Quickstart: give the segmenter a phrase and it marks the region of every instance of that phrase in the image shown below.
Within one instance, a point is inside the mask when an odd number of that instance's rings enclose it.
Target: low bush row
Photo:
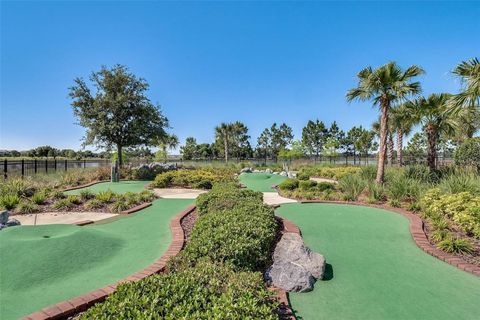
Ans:
[[[272,208],[262,204],[262,194],[239,189],[234,183],[217,185],[208,193],[203,195],[197,200],[199,215],[185,248],[180,254],[169,261],[166,274],[149,277],[135,283],[127,283],[120,285],[117,291],[106,299],[104,303],[96,305],[81,316],[82,319],[215,319],[278,319],[278,302],[266,288],[260,270],[264,269],[270,257],[277,234],[277,225]]]
[[[216,169],[203,168],[199,169],[170,171],[157,175],[151,186],[159,188],[180,187],[202,189],[211,189],[215,183],[233,181],[235,170],[225,168],[223,169]]]
[[[359,173],[361,169],[358,167],[336,166],[338,167],[316,166],[306,166],[301,168],[298,174],[304,181],[306,177],[320,177],[333,179],[338,180],[348,175]]]

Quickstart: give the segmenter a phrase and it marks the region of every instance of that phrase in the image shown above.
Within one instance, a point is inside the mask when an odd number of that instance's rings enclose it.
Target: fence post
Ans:
[[[45,172],[48,173],[48,159],[46,159],[45,162]]]
[[[86,166],[86,159],[84,159],[83,162],[83,167],[85,170]]]
[[[4,159],[4,179],[7,179],[7,159]]]
[[[69,160],[65,159],[64,166],[65,171],[67,171],[68,166],[67,161]]]
[[[58,160],[54,159],[54,167],[55,173],[57,170],[57,161]]]
[[[37,159],[34,159],[34,173],[37,174]]]
[[[25,170],[25,166],[24,159],[22,159],[21,162],[21,174],[22,178],[24,178]]]

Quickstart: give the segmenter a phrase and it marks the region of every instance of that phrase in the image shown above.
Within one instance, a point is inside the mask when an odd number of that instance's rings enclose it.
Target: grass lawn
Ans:
[[[118,193],[133,192],[140,192],[146,190],[144,186],[152,181],[122,181],[117,183],[111,182],[105,182],[96,184],[86,188],[84,188],[96,193],[100,191],[104,191],[109,189],[114,192]],[[65,194],[69,195],[72,194],[80,194],[81,189],[75,189],[77,190],[66,191]]]
[[[283,176],[265,173],[245,173],[239,176],[240,181],[250,189],[255,191],[266,192],[275,192],[276,190],[272,188],[272,185],[278,185],[287,178]]]
[[[355,206],[327,204],[286,204],[276,210],[276,214],[291,220],[299,226],[305,241],[310,248],[325,255],[328,265],[329,279],[317,282],[313,292],[290,294],[290,301],[299,319],[311,320],[330,319],[397,319],[401,320],[424,319],[478,319],[480,312],[480,278],[460,270],[437,259],[421,251],[413,241],[409,232],[409,223],[406,218],[398,214],[379,209]]]
[[[153,205],[135,214],[109,223],[97,224],[81,227],[70,225],[55,225],[11,227],[0,232],[0,319],[16,319],[51,304],[83,294],[121,279],[146,267],[163,254],[171,242],[169,223],[172,217],[194,201],[190,199],[159,199],[154,201]],[[92,186],[92,190],[99,191],[101,187],[119,192],[144,190],[142,183],[121,182],[114,187],[108,183]]]

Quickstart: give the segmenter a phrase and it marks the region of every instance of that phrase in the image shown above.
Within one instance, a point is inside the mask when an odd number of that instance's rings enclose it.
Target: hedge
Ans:
[[[193,170],[186,170],[170,171],[157,175],[152,184],[153,187],[163,188],[174,187],[181,187],[203,189],[211,189],[214,184],[223,181],[233,181],[233,170],[217,170],[215,171],[207,169],[195,169]]]

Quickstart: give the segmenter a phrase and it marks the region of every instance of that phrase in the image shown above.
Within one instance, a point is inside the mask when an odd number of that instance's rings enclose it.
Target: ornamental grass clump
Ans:
[[[29,214],[38,211],[38,206],[35,204],[31,202],[27,201],[23,201],[19,203],[15,210],[15,212],[22,214]]]
[[[4,208],[7,210],[11,210],[15,208],[20,202],[20,197],[16,194],[5,194],[0,196],[0,207]]]
[[[349,201],[356,201],[365,189],[366,185],[366,181],[359,176],[361,175],[354,174],[350,174],[352,175],[347,175],[340,179],[338,185],[343,194],[344,200]]]

